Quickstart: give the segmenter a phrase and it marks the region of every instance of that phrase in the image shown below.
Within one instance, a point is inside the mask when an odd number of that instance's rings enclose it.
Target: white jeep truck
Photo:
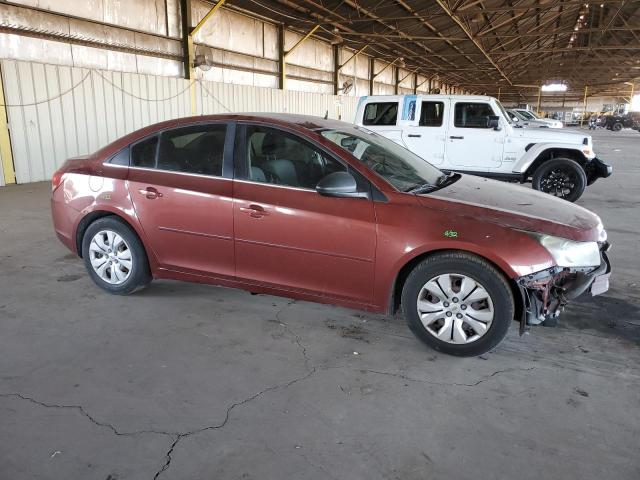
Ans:
[[[599,178],[611,176],[612,168],[597,158],[593,150],[591,136],[577,131],[543,128],[524,128],[511,121],[505,109],[497,99],[487,96],[451,95],[395,95],[391,96],[366,96],[360,98],[356,114],[355,124],[391,139],[443,170],[458,171],[498,179],[523,183],[532,182],[533,188],[574,202],[583,194],[585,187]]]

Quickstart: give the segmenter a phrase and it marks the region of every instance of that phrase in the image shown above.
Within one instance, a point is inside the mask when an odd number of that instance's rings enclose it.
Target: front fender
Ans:
[[[586,156],[583,152],[583,148],[587,148],[587,145],[579,145],[571,143],[544,143],[534,144],[513,166],[513,172],[520,174],[525,173],[537,158],[542,154],[550,150],[570,150],[583,157],[588,160],[594,157],[595,155]]]

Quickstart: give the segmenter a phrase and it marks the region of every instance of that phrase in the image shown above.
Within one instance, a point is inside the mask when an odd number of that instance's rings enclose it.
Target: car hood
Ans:
[[[561,199],[521,186],[469,175],[461,175],[460,179],[449,186],[437,191],[419,196],[421,204],[429,207],[449,211],[454,215],[469,216],[477,220],[495,223],[510,228],[557,236],[577,241],[599,241],[602,228],[601,219],[589,210]]]

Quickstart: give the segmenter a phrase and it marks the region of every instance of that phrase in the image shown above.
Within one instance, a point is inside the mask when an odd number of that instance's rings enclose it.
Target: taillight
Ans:
[[[52,182],[52,191],[54,191],[59,187],[62,182],[63,181],[65,172],[61,169],[59,169],[53,174],[51,182]]]

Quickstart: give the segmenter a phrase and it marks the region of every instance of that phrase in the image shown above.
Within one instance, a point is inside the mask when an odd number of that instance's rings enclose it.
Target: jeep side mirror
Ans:
[[[492,115],[487,117],[487,128],[493,128],[494,130],[498,130],[500,129],[499,124],[499,116]]]

